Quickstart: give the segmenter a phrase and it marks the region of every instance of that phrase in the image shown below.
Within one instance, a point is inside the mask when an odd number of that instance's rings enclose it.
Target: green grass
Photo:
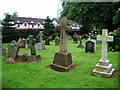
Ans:
[[[85,51],[84,48],[75,48],[80,44],[73,44],[71,40],[69,40],[68,43],[68,51],[70,51],[72,55],[73,62],[76,66],[74,69],[67,73],[57,72],[53,70],[48,68],[51,63],[52,63],[54,56],[55,52],[59,50],[59,48],[58,46],[54,46],[54,40],[53,43],[52,41],[50,46],[46,46],[46,50],[37,50],[37,54],[40,54],[42,59],[43,60],[38,63],[34,64],[26,63],[8,64],[7,65],[6,61],[8,58],[4,56],[2,58],[2,67],[3,73],[2,71],[3,87],[6,88],[118,88],[118,75],[115,75],[114,78],[106,78],[98,77],[90,75],[90,74],[101,57],[101,45],[97,45],[97,48],[100,48],[95,51],[95,54],[91,54],[79,53]],[[108,58],[115,69],[118,70],[118,52],[108,52]],[[24,53],[30,54],[30,50],[28,49],[22,49],[24,48],[20,49],[21,52],[26,52]],[[8,44],[3,44],[3,47],[7,47]],[[83,43],[85,47],[85,44],[86,40],[84,40]]]

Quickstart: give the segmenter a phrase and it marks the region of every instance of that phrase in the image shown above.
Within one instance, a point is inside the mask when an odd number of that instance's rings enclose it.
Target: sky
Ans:
[[[17,12],[19,17],[26,17],[41,18],[47,18],[45,17],[50,16],[52,18],[57,18],[58,3],[61,1],[59,0],[1,0],[0,3],[0,19],[3,19],[4,17],[4,13],[14,14],[12,13]],[[60,5],[61,4],[59,4],[59,8],[61,8]]]

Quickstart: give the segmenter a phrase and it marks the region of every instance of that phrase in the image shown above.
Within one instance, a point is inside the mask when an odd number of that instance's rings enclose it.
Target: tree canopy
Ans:
[[[61,18],[65,17],[73,21],[77,22],[82,25],[81,29],[83,32],[84,33],[88,33],[91,28],[92,30],[95,26],[96,29],[101,29],[106,28],[110,31],[109,32],[114,30],[118,28],[120,25],[120,2],[89,2],[91,3],[87,2],[64,2],[62,3],[63,11],[61,13],[60,19]]]

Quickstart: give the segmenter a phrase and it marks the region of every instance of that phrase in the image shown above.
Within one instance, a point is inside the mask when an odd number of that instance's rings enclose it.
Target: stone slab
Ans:
[[[99,61],[99,65],[108,66],[110,61],[110,60],[103,61],[101,58]]]
[[[38,61],[36,62],[40,61],[41,58],[40,55],[28,55],[27,58],[28,63],[29,62],[34,61]]]
[[[109,73],[96,71],[96,69],[93,70],[93,75],[104,77],[111,77],[115,70],[116,69],[112,69]]]

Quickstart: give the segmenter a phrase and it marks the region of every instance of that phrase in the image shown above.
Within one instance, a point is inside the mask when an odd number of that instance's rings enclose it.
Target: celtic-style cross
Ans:
[[[65,52],[67,51],[67,36],[66,31],[69,31],[73,29],[69,26],[66,25],[68,25],[68,21],[65,17],[65,19],[63,19],[59,22],[61,22],[61,26],[57,26],[56,29],[61,31],[60,38],[60,51]]]

